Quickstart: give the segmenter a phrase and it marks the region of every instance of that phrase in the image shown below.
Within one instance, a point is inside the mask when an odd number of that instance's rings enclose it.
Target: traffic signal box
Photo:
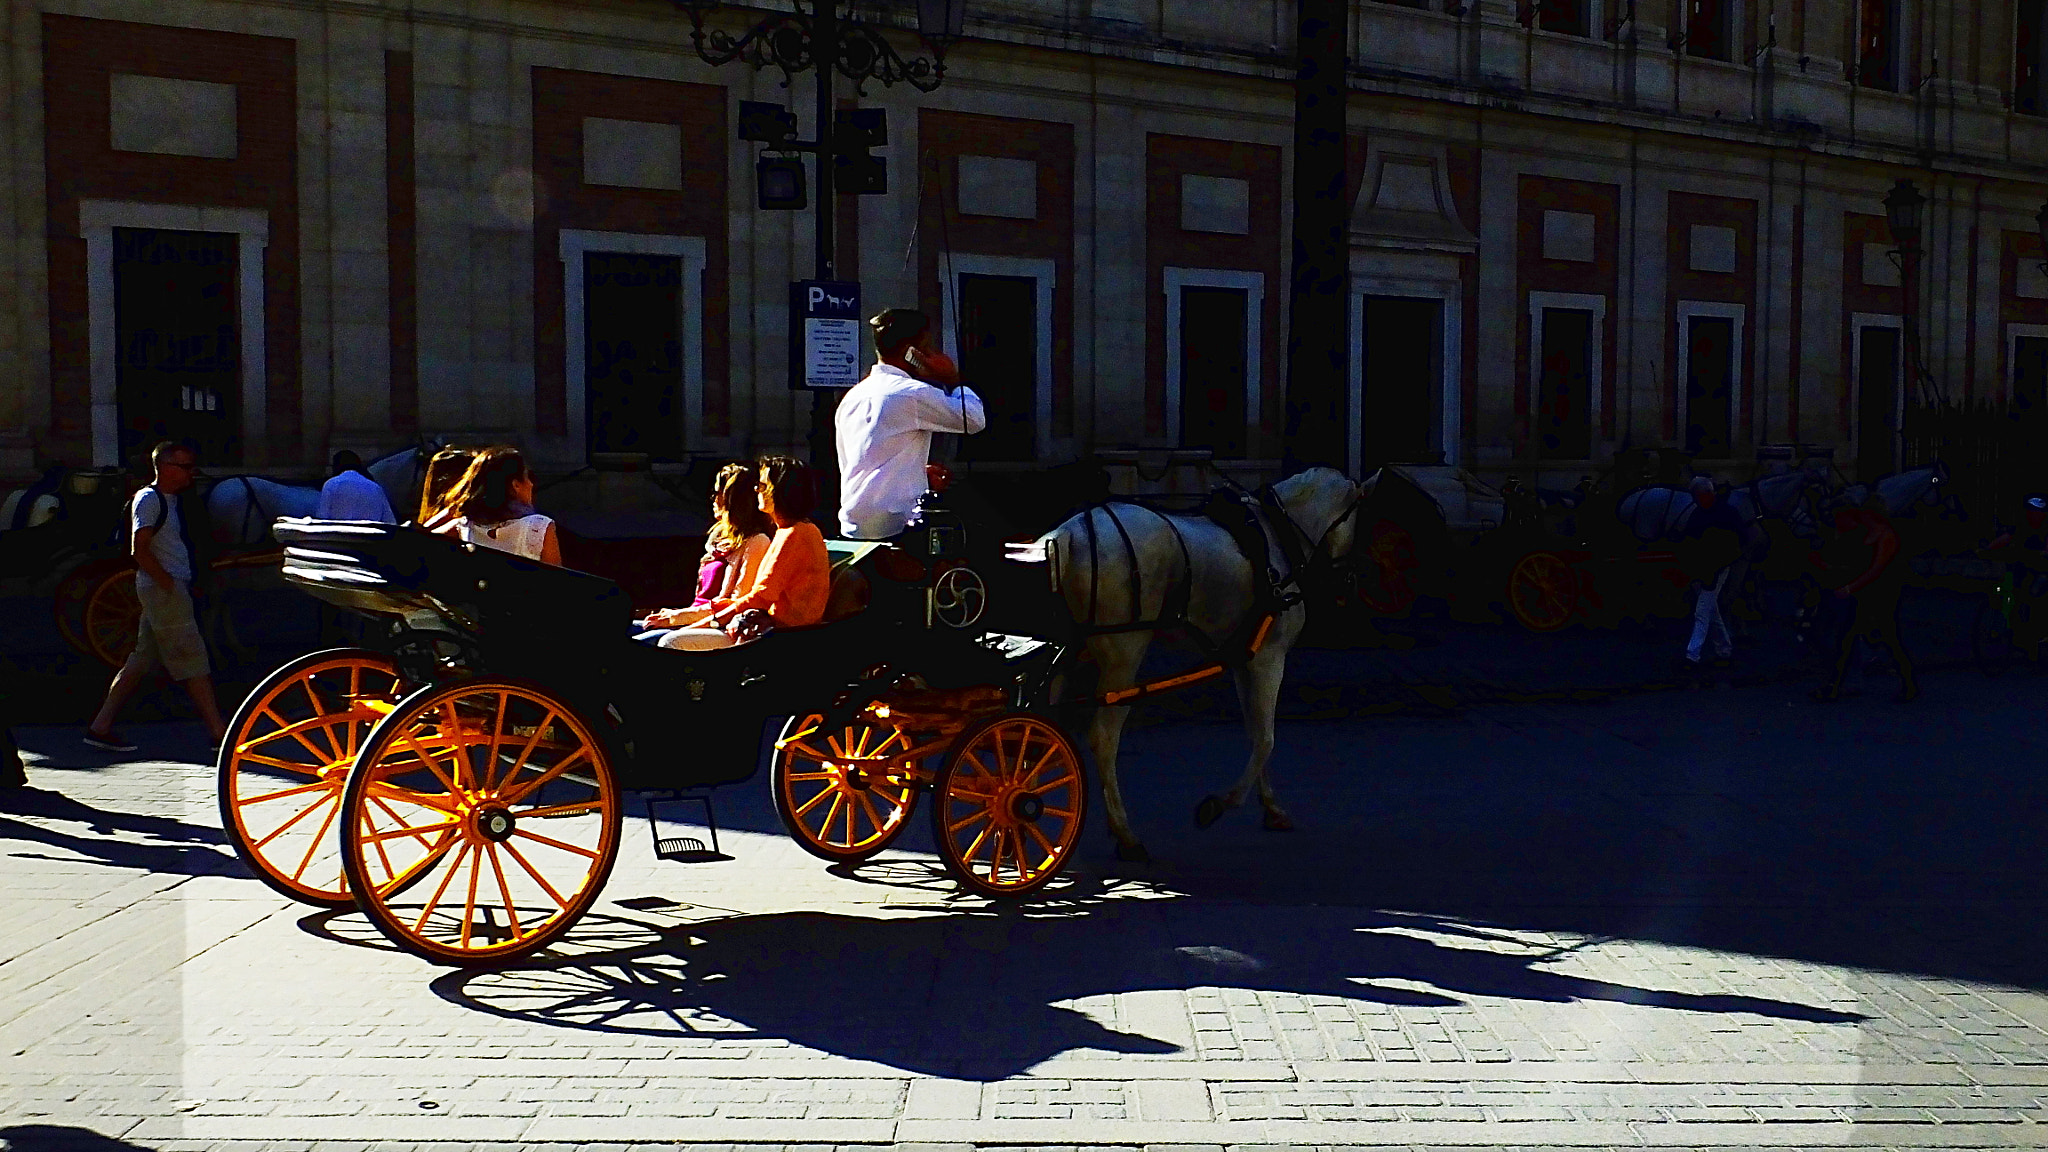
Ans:
[[[756,163],[757,206],[763,210],[796,210],[808,207],[807,175],[801,158],[790,153],[811,151],[833,163],[835,189],[842,194],[884,194],[887,190],[886,158],[871,154],[871,149],[888,146],[886,110],[862,108],[837,110],[826,141],[810,142],[796,140],[797,117],[783,105],[743,100],[739,108],[738,138],[769,145],[771,154],[762,156]]]

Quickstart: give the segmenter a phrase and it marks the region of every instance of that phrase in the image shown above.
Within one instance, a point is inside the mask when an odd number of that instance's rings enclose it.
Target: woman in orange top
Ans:
[[[706,627],[681,627],[659,640],[662,647],[689,650],[711,650],[753,640],[774,627],[803,627],[821,622],[830,592],[830,563],[821,530],[808,519],[819,499],[814,475],[807,465],[788,456],[768,456],[759,460],[757,490],[760,508],[778,527],[751,589],[734,599],[715,601]],[[649,627],[662,626],[651,617]]]

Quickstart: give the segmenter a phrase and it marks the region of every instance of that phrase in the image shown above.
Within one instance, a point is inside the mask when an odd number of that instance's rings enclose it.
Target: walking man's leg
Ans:
[[[1711,628],[1717,617],[1716,595],[1712,586],[1702,586],[1695,601],[1693,626],[1685,653],[1685,658],[1689,664],[1696,666],[1701,662],[1704,648]]]

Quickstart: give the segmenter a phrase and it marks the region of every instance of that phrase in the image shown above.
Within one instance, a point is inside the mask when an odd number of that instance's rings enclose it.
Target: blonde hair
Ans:
[[[444,447],[433,456],[427,466],[423,480],[418,520],[421,525],[429,524],[452,513],[451,497],[475,454],[467,448]]]
[[[755,491],[757,469],[753,464],[741,462],[724,465],[717,474],[712,487],[715,506],[718,497],[723,497],[723,507],[716,512],[708,534],[708,545],[718,553],[729,552],[754,535],[771,535],[776,527],[759,507]]]

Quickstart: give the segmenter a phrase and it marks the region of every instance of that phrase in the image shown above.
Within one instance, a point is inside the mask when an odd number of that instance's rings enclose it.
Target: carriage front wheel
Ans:
[[[791,717],[777,742],[772,785],[774,808],[794,840],[808,853],[833,862],[860,862],[883,850],[901,833],[915,806],[919,784],[914,765],[903,756],[912,750],[911,738],[901,730],[855,722],[827,731],[821,714]]]
[[[1508,599],[1510,607],[1517,620],[1527,629],[1538,632],[1556,631],[1568,625],[1576,612],[1578,596],[1578,577],[1569,564],[1553,552],[1539,551],[1526,554],[1512,570],[1508,584]]]
[[[1083,763],[1077,749],[1056,724],[1031,713],[1010,713],[979,722],[961,734],[934,783],[931,813],[933,838],[946,869],[963,888],[987,897],[1018,897],[1036,891],[1057,875],[1078,843],[1085,817],[1088,791]]]
[[[336,649],[309,654],[280,667],[249,693],[235,714],[218,758],[218,795],[222,824],[235,851],[266,885],[291,899],[331,908],[352,906],[335,829],[348,772],[371,729],[395,709],[405,690],[398,668],[384,654],[362,649]]]
[[[347,780],[341,820],[343,863],[359,903],[377,928],[398,947],[438,962],[476,966],[510,961],[559,940],[594,902],[619,853],[622,804],[607,745],[575,707],[545,688],[524,681],[480,679],[426,687],[410,696],[370,733]],[[409,878],[403,891],[388,881],[395,875]]]

